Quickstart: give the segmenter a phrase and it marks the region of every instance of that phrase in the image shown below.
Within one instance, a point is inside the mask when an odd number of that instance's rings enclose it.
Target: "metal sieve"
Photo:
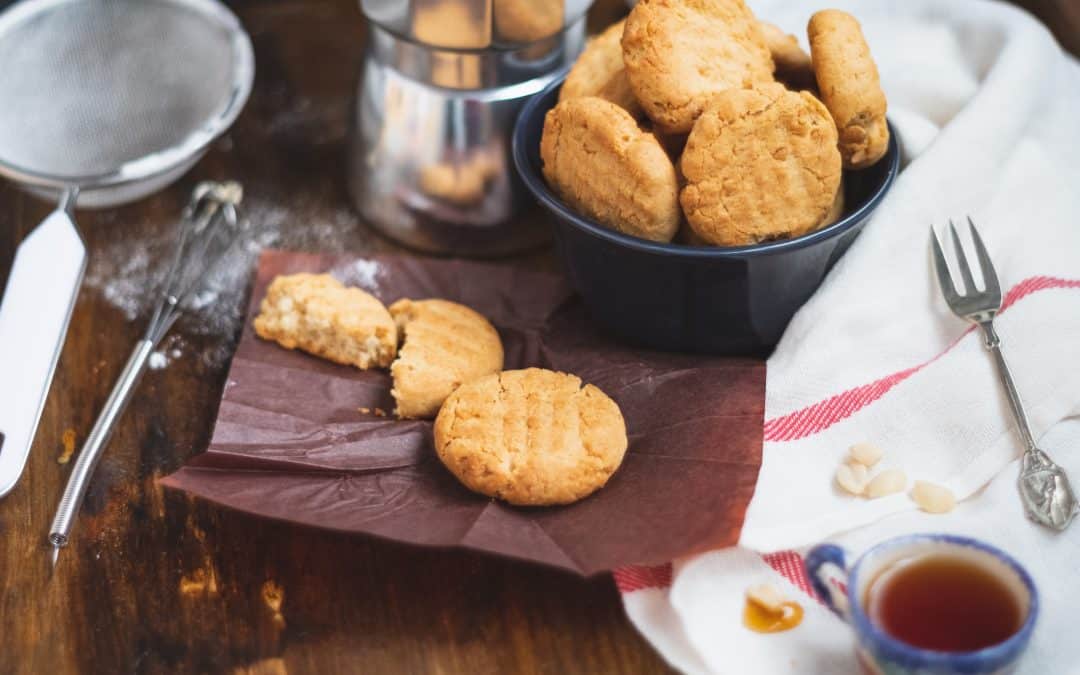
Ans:
[[[138,199],[176,180],[202,156],[210,143],[234,121],[250,94],[255,68],[251,43],[236,17],[217,0],[22,0],[0,14],[0,175],[36,194],[58,199],[60,205],[18,248],[0,308],[0,497],[12,488],[24,465],[62,344],[85,264],[86,251],[73,220],[74,206],[106,207]]]
[[[59,192],[77,185],[80,206],[112,205],[141,197],[175,178],[198,159],[205,147],[235,119],[250,91],[254,69],[251,44],[235,16],[215,0],[30,0],[15,4],[0,17],[0,114],[0,173],[26,186]]]

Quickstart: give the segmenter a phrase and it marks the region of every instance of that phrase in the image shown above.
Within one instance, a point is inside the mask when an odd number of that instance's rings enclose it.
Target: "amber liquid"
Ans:
[[[1023,623],[1026,611],[1008,586],[990,571],[971,561],[945,554],[934,554],[898,562],[885,570],[868,586],[865,602],[871,620],[887,633],[901,641],[920,648],[951,652],[972,651],[1000,643],[1016,633]]]
[[[744,626],[755,632],[762,633],[773,633],[786,631],[796,627],[802,622],[804,615],[803,607],[795,602],[785,602],[782,611],[775,613],[769,611],[748,600],[744,604],[743,621]]]

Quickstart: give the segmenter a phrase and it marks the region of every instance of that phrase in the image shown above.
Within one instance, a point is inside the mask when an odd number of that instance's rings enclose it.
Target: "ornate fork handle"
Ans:
[[[976,286],[969,258],[951,219],[948,229],[956,255],[956,265],[963,283],[961,291],[949,266],[936,232],[931,227],[931,246],[934,266],[942,293],[951,311],[957,316],[980,326],[984,335],[986,349],[992,353],[1025,447],[1018,487],[1027,517],[1035,522],[1057,530],[1065,530],[1077,511],[1077,503],[1065,472],[1037,447],[1020,397],[1001,349],[1000,341],[992,322],[1002,305],[1001,288],[987,249],[972,220],[968,217],[969,232],[983,283],[981,288]]]
[[[978,324],[983,331],[985,348],[992,353],[1012,411],[1025,446],[1018,486],[1027,516],[1034,521],[1057,530],[1065,530],[1076,513],[1076,501],[1071,487],[1064,471],[1037,447],[1029,425],[1026,412],[1001,348],[1001,341],[995,330],[991,316]]]

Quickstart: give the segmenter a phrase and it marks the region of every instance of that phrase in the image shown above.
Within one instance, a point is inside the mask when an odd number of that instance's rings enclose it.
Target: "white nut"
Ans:
[[[859,495],[863,493],[866,487],[868,478],[868,471],[866,467],[860,464],[847,462],[840,465],[836,472],[835,479],[837,484],[845,491],[853,495]]]
[[[878,463],[884,455],[884,451],[877,446],[867,442],[863,442],[850,446],[849,451],[850,459],[868,468],[872,467]]]
[[[787,601],[779,589],[771,584],[765,583],[751,586],[746,590],[746,596],[749,601],[770,613],[775,614],[781,614],[784,610],[784,605]]]
[[[906,488],[907,482],[907,478],[905,472],[900,469],[886,469],[873,477],[867,485],[865,491],[866,496],[872,499],[881,497],[901,492]]]
[[[910,492],[910,498],[924,511],[938,514],[952,511],[956,503],[955,497],[951,490],[943,486],[920,480],[915,482]]]

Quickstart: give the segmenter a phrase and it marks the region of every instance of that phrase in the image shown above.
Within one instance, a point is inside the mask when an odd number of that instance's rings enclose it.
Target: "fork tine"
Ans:
[[[944,254],[937,235],[933,227],[931,225],[931,234],[932,246],[934,257],[935,269],[942,293],[947,303],[951,306],[959,299],[959,295],[953,283],[945,258]]]
[[[969,265],[962,245],[952,219],[949,219],[949,228],[954,247],[959,270],[964,283],[965,291],[965,295],[970,295],[977,292]]]
[[[985,246],[970,216],[968,216],[969,231],[976,251],[977,258],[979,262],[986,292],[992,294],[1000,300],[1000,287],[996,272]]]

